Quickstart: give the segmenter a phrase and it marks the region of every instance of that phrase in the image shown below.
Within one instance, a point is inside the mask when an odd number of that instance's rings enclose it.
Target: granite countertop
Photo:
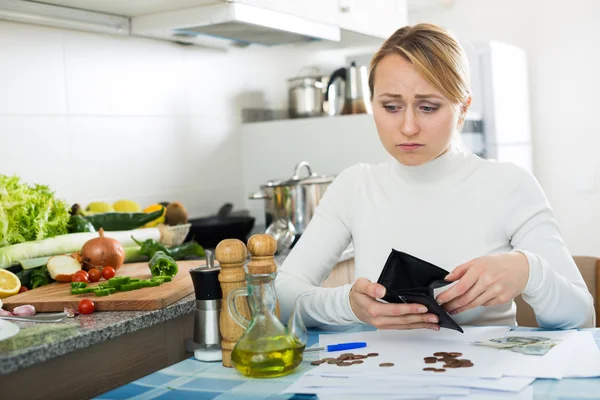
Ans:
[[[145,311],[113,311],[98,312],[88,315],[79,315],[73,318],[68,318],[60,323],[37,323],[9,321],[18,325],[22,330],[15,336],[0,342],[0,375],[8,374],[71,352],[75,350],[83,349],[119,336],[146,328],[154,325],[192,312],[195,306],[195,294],[190,294],[177,302],[159,310]],[[354,257],[354,249],[350,246],[341,254],[340,261],[345,261]],[[282,264],[289,252],[275,255],[275,261],[278,266]]]

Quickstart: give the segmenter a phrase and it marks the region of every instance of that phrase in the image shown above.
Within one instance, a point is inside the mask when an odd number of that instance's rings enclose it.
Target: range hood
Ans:
[[[319,40],[340,41],[341,35],[340,28],[334,26],[308,20],[300,17],[266,9],[239,3],[220,3],[134,17],[131,20],[131,33],[135,35],[162,38],[197,44],[219,45],[225,42],[239,46],[257,44],[269,46]]]

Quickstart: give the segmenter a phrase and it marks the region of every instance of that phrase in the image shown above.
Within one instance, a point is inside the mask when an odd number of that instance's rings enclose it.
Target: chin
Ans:
[[[432,159],[424,155],[414,154],[403,154],[401,155],[396,155],[394,158],[400,163],[406,166],[418,166],[427,163]]]

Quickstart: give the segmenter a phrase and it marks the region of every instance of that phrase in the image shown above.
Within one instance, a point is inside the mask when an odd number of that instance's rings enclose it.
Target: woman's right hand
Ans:
[[[370,282],[367,278],[358,278],[354,284],[349,294],[351,307],[355,315],[362,321],[372,325],[379,329],[395,329],[402,330],[424,328],[435,330],[439,330],[438,319],[436,315],[427,312],[427,308],[420,304],[400,303],[402,304],[383,303],[376,300],[385,296],[385,287],[379,284]]]

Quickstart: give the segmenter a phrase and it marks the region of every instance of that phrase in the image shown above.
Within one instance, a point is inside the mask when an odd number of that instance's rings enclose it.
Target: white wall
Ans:
[[[409,23],[428,22],[439,24],[453,31],[461,42],[488,40],[504,41],[523,48],[529,55],[529,74],[533,137],[534,171],[549,198],[563,232],[563,236],[572,254],[600,256],[600,199],[598,173],[599,164],[600,128],[597,107],[600,90],[600,23],[600,2],[595,0],[455,0],[452,7],[429,8],[409,15]]]
[[[314,61],[332,69],[345,62],[346,52],[318,50],[313,46],[237,49],[226,52],[140,38],[111,36],[4,22],[0,22],[0,174],[19,174],[26,182],[47,184],[70,203],[78,202],[84,206],[91,201],[114,201],[121,198],[135,199],[144,206],[157,201],[182,201],[194,217],[215,212],[221,203],[231,200],[238,209],[243,206],[240,124],[242,106],[263,107],[286,107],[287,95],[286,79],[295,75],[301,67]]]

